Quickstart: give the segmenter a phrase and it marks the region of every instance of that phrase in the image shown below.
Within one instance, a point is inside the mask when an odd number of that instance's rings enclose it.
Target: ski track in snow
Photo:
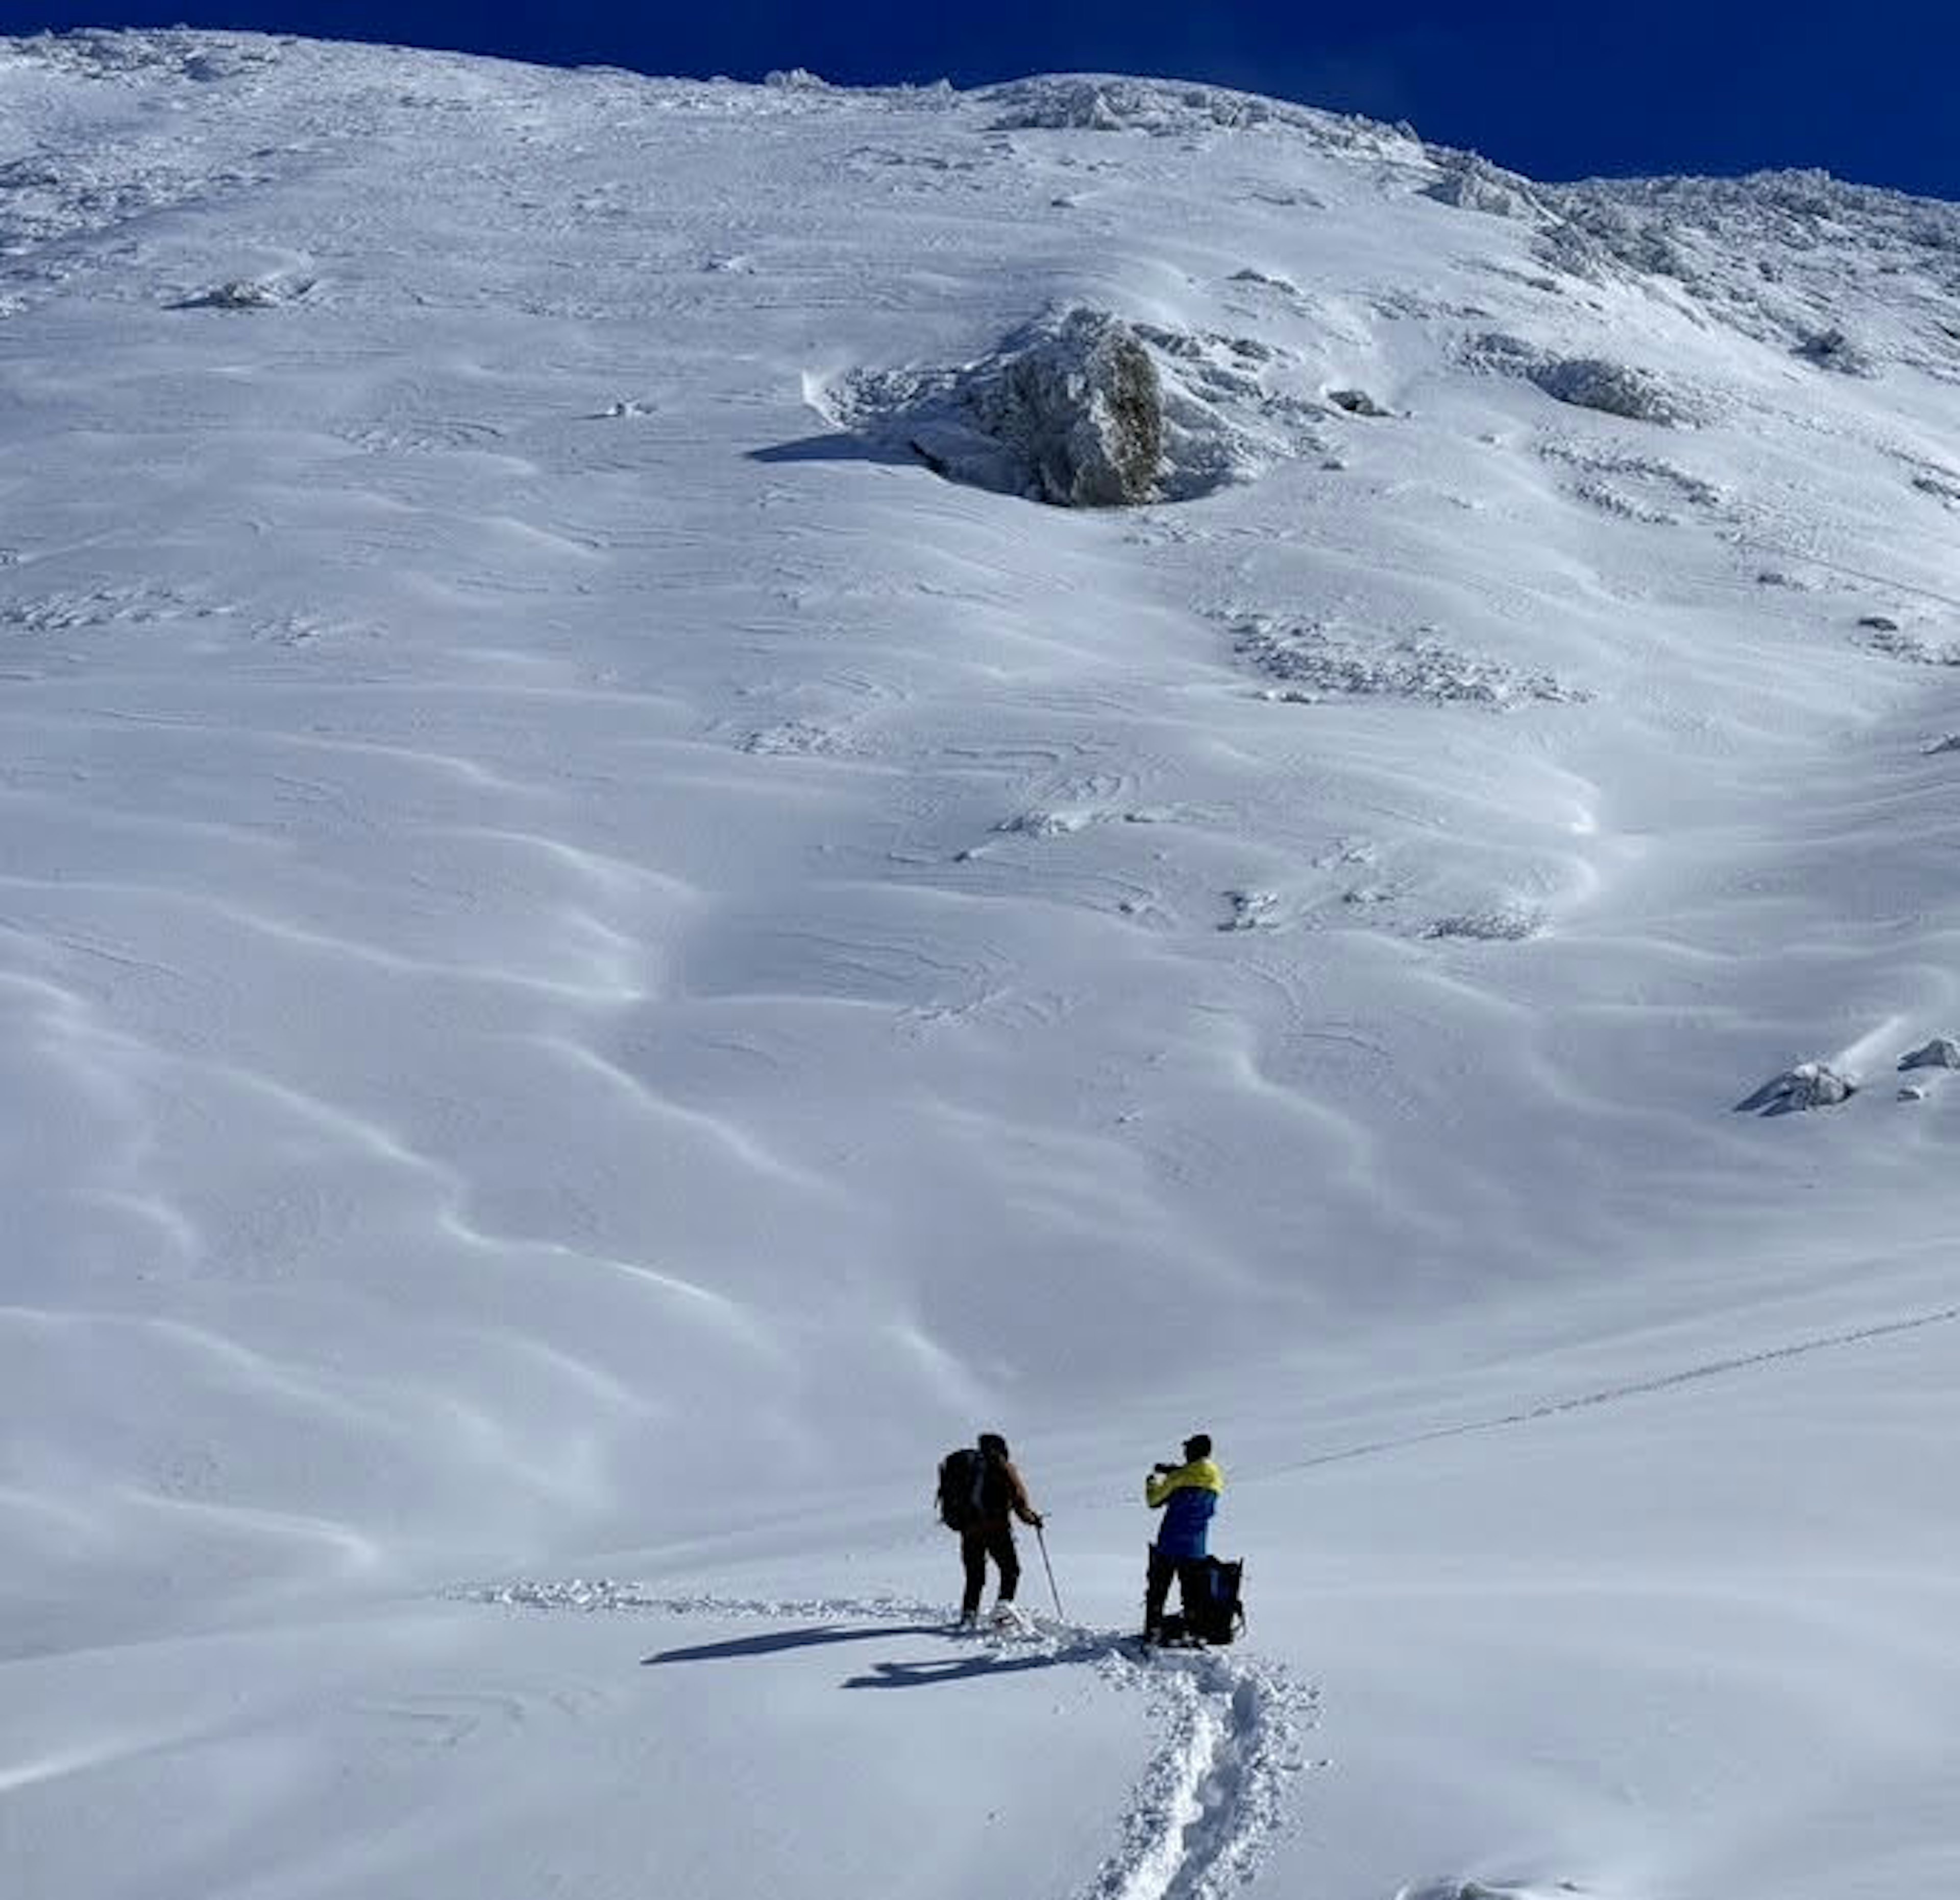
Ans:
[[[1288,1784],[1306,1765],[1301,1734],[1313,1721],[1318,1694],[1282,1665],[1238,1650],[1164,1650],[1140,1660],[1132,1640],[1118,1632],[1039,1617],[1031,1634],[981,1637],[985,1647],[1013,1661],[1037,1657],[1087,1663],[1115,1688],[1143,1691],[1163,1733],[1115,1828],[1119,1841],[1090,1879],[1072,1890],[1072,1900],[1215,1900],[1250,1879],[1268,1841],[1287,1822]],[[905,1624],[946,1620],[945,1604],[893,1596],[746,1598],[660,1591],[650,1585],[605,1578],[528,1581],[458,1589],[455,1599],[517,1609],[780,1621],[861,1619]]]
[[[1960,1320],[1960,1306],[1954,1306],[1704,1363],[1650,1378],[1631,1381],[1496,1415],[1389,1438],[1367,1441],[1273,1468],[1274,1471],[1295,1472],[1360,1459],[1437,1441],[1513,1427],[1671,1390],[1691,1384],[1826,1351],[1848,1348]]]

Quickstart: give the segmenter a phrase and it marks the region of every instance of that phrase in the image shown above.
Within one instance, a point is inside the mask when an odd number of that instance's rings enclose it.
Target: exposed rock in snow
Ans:
[[[1395,1900],[1554,1900],[1554,1896],[1580,1896],[1584,1891],[1570,1882],[1561,1882],[1554,1887],[1491,1885],[1480,1881],[1449,1879],[1402,1889]]]
[[[1395,412],[1380,404],[1366,391],[1357,388],[1341,388],[1328,391],[1327,399],[1337,408],[1348,413],[1368,418],[1389,418]]]
[[[1029,836],[1044,839],[1067,835],[1083,829],[1093,822],[1093,814],[1077,811],[1035,810],[1017,814],[998,822],[993,829],[1001,834]]]
[[[1466,365],[1491,373],[1520,377],[1558,401],[1574,406],[1666,426],[1696,423],[1705,419],[1703,406],[1656,372],[1598,358],[1567,358],[1551,354],[1516,336],[1493,332],[1473,338],[1462,351]]]
[[[1230,281],[1236,284],[1243,284],[1278,290],[1289,295],[1298,295],[1298,287],[1289,279],[1281,275],[1270,274],[1249,266],[1232,272]]]
[[[1232,890],[1224,893],[1231,912],[1227,919],[1217,926],[1220,931],[1228,932],[1247,931],[1268,927],[1273,923],[1278,901],[1277,893],[1265,890]]]
[[[1561,219],[1540,243],[1545,260],[1584,278],[1662,277],[1671,298],[1688,294],[1724,325],[1829,367],[1866,374],[1895,360],[1951,380],[1955,374],[1955,333],[1951,326],[1955,259],[1960,256],[1960,207],[1888,190],[1844,183],[1818,170],[1761,173],[1737,179],[1673,178],[1602,180],[1542,191]],[[1826,343],[1834,331],[1858,339],[1847,354]],[[1819,333],[1818,313],[1831,312],[1831,326]]]
[[[1303,110],[1291,110],[1271,100],[1211,86],[1115,77],[1061,75],[1033,78],[1000,87],[992,94],[1000,107],[996,129],[1179,131],[1200,124],[1230,128],[1287,120],[1303,123],[1309,116]]]
[[[1424,189],[1424,195],[1451,207],[1503,218],[1522,218],[1538,215],[1542,209],[1532,185],[1522,177],[1501,168],[1475,152],[1432,149],[1431,155],[1440,168],[1441,176]]]
[[[1543,927],[1543,915],[1531,907],[1508,904],[1486,910],[1454,915],[1434,920],[1421,931],[1422,937],[1433,940],[1461,939],[1487,941],[1519,941],[1535,936]]]
[[[826,406],[835,421],[872,439],[912,454],[949,479],[1061,506],[1097,508],[1192,498],[1252,472],[1286,447],[1275,437],[1256,435],[1221,412],[1218,396],[1263,407],[1257,377],[1208,363],[1203,343],[1184,337],[1175,353],[1196,360],[1193,372],[1171,371],[1159,358],[1169,333],[1138,330],[1111,313],[1078,307],[1017,333],[992,356],[953,371],[854,373],[832,390]]]
[[[1268,676],[1287,683],[1271,696],[1298,703],[1314,703],[1324,699],[1375,696],[1476,705],[1500,710],[1532,700],[1566,703],[1583,701],[1589,695],[1544,673],[1525,673],[1495,661],[1453,651],[1425,629],[1411,636],[1373,644],[1316,624],[1300,625],[1259,614],[1244,619],[1235,628],[1235,649],[1241,657]]]
[[[994,125],[998,130],[1141,130],[1160,134],[1204,128],[1236,129],[1274,123],[1307,126],[1331,116],[1223,87],[1119,76],[1044,75],[1004,84],[988,94],[1000,108]]]
[[[1960,1039],[1940,1036],[1901,1058],[1897,1066],[1902,1071],[1927,1068],[1960,1069]]]
[[[1653,372],[1599,358],[1554,358],[1543,361],[1526,371],[1529,380],[1558,402],[1640,421],[1669,425],[1696,420],[1691,406],[1675,393]]]
[[[1842,1103],[1857,1091],[1859,1084],[1833,1070],[1825,1062],[1805,1061],[1771,1079],[1736,1105],[1736,1111],[1775,1115]]]
[[[43,33],[8,43],[11,56],[98,78],[138,74],[176,75],[195,82],[211,83],[274,65],[280,57],[279,43],[264,36],[179,27],[151,32],[128,33],[89,27],[58,33]]]
[[[1869,638],[1862,643],[1870,651],[1910,664],[1946,667],[1960,666],[1960,643],[1932,641],[1916,633],[1899,631],[1894,627],[1870,631]]]
[[[1134,504],[1154,498],[1164,457],[1163,393],[1154,361],[1140,339],[1118,318],[1077,310],[1052,334],[1036,339],[962,386],[958,396],[974,430],[1007,453],[1011,485],[1051,503],[1073,507]],[[923,457],[950,475],[995,487],[1004,484],[990,478],[992,452],[973,456],[959,429],[946,430],[922,418],[911,438]]]
[[[1855,344],[1843,329],[1833,325],[1803,339],[1796,347],[1794,354],[1818,367],[1845,374],[1869,377],[1876,374],[1876,366],[1868,353]]]
[[[211,309],[224,310],[247,311],[276,307],[287,299],[277,286],[254,279],[232,280],[173,303],[169,307],[178,310]]]

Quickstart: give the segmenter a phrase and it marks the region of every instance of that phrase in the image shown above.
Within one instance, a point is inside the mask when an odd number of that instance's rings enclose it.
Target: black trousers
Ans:
[[[1161,1624],[1171,1582],[1174,1577],[1179,1582],[1180,1609],[1188,1618],[1201,1599],[1206,1560],[1175,1558],[1163,1554],[1153,1545],[1148,1552],[1144,1615],[1145,1630],[1153,1631]]]
[[[961,1609],[963,1617],[976,1615],[985,1585],[987,1560],[991,1555],[999,1572],[998,1601],[1008,1603],[1014,1599],[1021,1568],[1010,1523],[970,1527],[960,1534],[966,1583]]]

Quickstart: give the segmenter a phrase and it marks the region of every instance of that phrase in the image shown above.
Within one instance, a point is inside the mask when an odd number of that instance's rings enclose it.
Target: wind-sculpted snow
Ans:
[[[0,43],[0,1658],[9,1893],[532,1898],[539,1891],[882,1893],[899,1854],[919,1895],[1211,1894],[1254,1837],[1273,1892],[1381,1897],[1417,1882],[1787,1900],[1952,1889],[1942,1736],[1952,1730],[1954,1363],[1950,1314],[1960,923],[1952,823],[1960,721],[1958,213],[1812,177],[1544,186],[1395,129],[1177,81],[1064,75],[983,89],[686,82],[243,35],[171,32]],[[1023,1453],[1075,1624],[1013,1657],[920,1630],[957,1570],[922,1495],[939,1452],[986,1427]],[[1103,1628],[1133,1614],[1147,1526],[1136,1478],[1201,1424],[1233,1474],[1220,1531],[1255,1565],[1255,1650],[1135,1670]],[[1265,1660],[1326,1685],[1329,1776],[1291,1774]],[[686,1621],[686,1663],[646,1666],[626,1616],[517,1614],[529,1599]],[[442,1598],[441,1579],[578,1575],[485,1604]]]

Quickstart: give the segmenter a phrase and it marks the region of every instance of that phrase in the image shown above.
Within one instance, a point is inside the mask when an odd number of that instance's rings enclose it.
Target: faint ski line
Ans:
[[[1669,1373],[1539,1404],[1503,1414],[1362,1443],[1267,1468],[1260,1476],[1297,1471],[1367,1457],[1447,1439],[1519,1426],[1561,1415],[1667,1391],[1685,1385],[1825,1351],[1850,1346],[1960,1319],[1960,1305],[1926,1313],[1701,1364]]]
[[[1866,581],[1939,604],[1949,609],[1960,609],[1960,600],[1942,592],[1793,548],[1784,547],[1771,542],[1739,537],[1735,544],[1759,555],[1773,555],[1793,563],[1816,567],[1828,572]]]

